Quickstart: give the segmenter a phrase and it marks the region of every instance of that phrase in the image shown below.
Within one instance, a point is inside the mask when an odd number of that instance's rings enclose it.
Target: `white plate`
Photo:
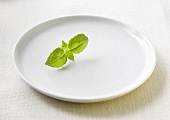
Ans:
[[[121,22],[111,19],[94,16],[68,16],[47,21],[32,28],[23,35],[17,43],[14,50],[14,59],[17,70],[20,76],[31,86],[44,94],[61,100],[75,102],[95,102],[107,100],[119,97],[133,90],[146,81],[153,71],[156,63],[155,51],[149,41],[140,33],[133,28]],[[81,53],[75,56],[75,62],[69,61],[63,68],[59,69],[52,68],[44,64],[48,56],[52,50],[60,45],[62,40],[68,41],[71,37],[79,33],[84,33],[89,39],[89,43],[86,49]]]

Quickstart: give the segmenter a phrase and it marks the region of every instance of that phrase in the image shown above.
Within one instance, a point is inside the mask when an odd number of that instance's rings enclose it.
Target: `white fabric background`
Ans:
[[[166,0],[103,0],[0,0],[0,120],[103,120],[170,120],[170,70],[170,17],[170,2]],[[20,36],[31,27],[43,21],[57,17],[68,15],[78,15],[76,14],[97,15],[118,19],[132,25],[133,26],[147,36],[153,45],[157,53],[157,65],[153,74],[144,84],[134,91],[124,96],[117,99],[105,102],[88,104],[79,104],[60,101],[46,96],[30,88],[18,75],[14,67],[12,56],[12,52],[14,45]]]

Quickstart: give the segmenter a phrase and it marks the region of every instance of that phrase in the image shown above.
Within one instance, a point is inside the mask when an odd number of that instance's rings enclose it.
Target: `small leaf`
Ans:
[[[86,47],[88,43],[88,41],[85,41],[84,43],[71,50],[70,51],[76,54],[78,54],[83,51]]]
[[[74,61],[74,56],[72,52],[71,51],[67,51],[67,58],[73,61]]]
[[[62,40],[62,48],[66,48],[68,46],[66,42]]]
[[[54,50],[53,51],[49,56],[47,59],[46,63],[45,64],[49,66],[58,68],[63,66],[66,62],[67,61],[67,57],[65,53],[64,54],[64,50],[60,48],[57,48]]]
[[[52,51],[46,61],[45,64],[51,67],[58,68],[62,67],[67,61],[67,58],[73,61],[74,61],[74,55],[73,53],[77,54],[83,51],[86,47],[88,43],[88,38],[83,34],[77,34],[77,35],[70,39],[69,43],[68,44],[64,41],[62,41],[62,43],[61,47],[59,47]]]
[[[49,66],[53,67],[58,68],[62,67],[65,63],[66,65],[67,60],[67,57],[65,53],[61,58],[50,64]]]
[[[69,44],[68,42],[68,47],[70,50],[71,51],[76,54],[77,54],[83,51],[86,47],[88,43],[88,38],[83,34],[79,34],[70,39]]]

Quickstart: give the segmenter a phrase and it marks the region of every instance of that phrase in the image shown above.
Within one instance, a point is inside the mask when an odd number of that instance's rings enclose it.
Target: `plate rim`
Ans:
[[[140,86],[150,77],[154,70],[156,66],[156,53],[154,48],[150,42],[148,38],[146,38],[144,34],[140,32],[135,28],[128,24],[117,19],[109,18],[104,16],[86,15],[70,15],[68,16],[58,17],[51,19],[49,19],[34,25],[27,30],[21,35],[17,41],[14,46],[13,53],[13,59],[14,65],[17,71],[17,72],[22,79],[29,85],[33,88],[41,93],[42,93],[53,98],[54,98],[65,101],[73,102],[84,103],[99,102],[108,100],[112,99],[117,98],[126,94],[134,90]],[[53,93],[50,91],[52,93],[50,93],[45,89],[41,87],[38,87],[37,85],[30,82],[27,79],[21,72],[17,64],[16,59],[16,49],[18,45],[22,39],[23,36],[30,31],[36,27],[39,26],[44,23],[55,20],[62,19],[70,18],[71,17],[87,17],[100,18],[109,20],[114,21],[119,23],[125,27],[130,28],[136,31],[142,36],[149,46],[151,48],[153,57],[153,65],[151,69],[142,81],[134,86],[131,87],[126,90],[127,89],[119,90],[121,91],[117,93],[119,94],[114,94],[112,95],[108,94],[105,96],[96,97],[92,98],[92,97],[87,98],[83,97],[82,98],[80,97],[73,98],[73,97],[66,95],[62,95]]]

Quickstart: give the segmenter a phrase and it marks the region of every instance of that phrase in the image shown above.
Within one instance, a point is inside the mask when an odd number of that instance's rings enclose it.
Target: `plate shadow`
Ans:
[[[135,113],[143,109],[146,109],[150,107],[149,105],[160,99],[164,88],[166,87],[165,81],[166,77],[166,72],[164,72],[166,68],[163,59],[160,58],[162,57],[157,56],[157,65],[153,73],[150,77],[145,83],[135,90],[130,93],[116,99],[115,99],[108,101],[96,103],[76,103],[66,102],[54,99],[46,96],[34,90],[33,89],[33,94],[37,94],[36,95],[40,101],[54,109],[71,114],[92,118],[92,117],[99,118],[105,118],[113,116],[117,117],[126,116],[126,115]]]

